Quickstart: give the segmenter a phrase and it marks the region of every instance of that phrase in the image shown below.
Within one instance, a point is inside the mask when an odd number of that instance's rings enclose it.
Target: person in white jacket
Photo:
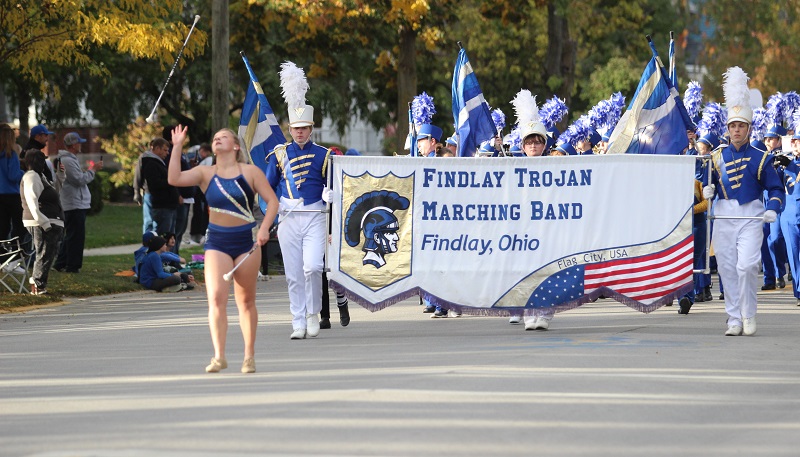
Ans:
[[[24,161],[28,171],[23,175],[20,185],[20,192],[23,211],[23,224],[32,236],[34,249],[36,254],[32,274],[29,280],[31,285],[31,294],[36,295],[46,294],[48,275],[58,250],[64,228],[64,213],[61,206],[59,195],[48,175],[47,158],[41,150],[36,149],[27,151]]]

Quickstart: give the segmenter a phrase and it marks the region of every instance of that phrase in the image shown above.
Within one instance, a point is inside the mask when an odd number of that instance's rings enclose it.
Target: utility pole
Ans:
[[[228,114],[229,108],[229,37],[230,33],[229,22],[229,0],[212,0],[212,112],[211,127],[212,133],[229,126]]]

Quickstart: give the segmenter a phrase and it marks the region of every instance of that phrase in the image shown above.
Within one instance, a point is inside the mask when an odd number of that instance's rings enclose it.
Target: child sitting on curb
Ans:
[[[176,272],[171,274],[164,271],[161,254],[166,251],[166,240],[159,236],[154,236],[150,239],[148,251],[146,255],[137,266],[139,277],[139,282],[146,288],[151,290],[176,292],[182,290],[193,289],[196,284],[193,276],[185,273]]]

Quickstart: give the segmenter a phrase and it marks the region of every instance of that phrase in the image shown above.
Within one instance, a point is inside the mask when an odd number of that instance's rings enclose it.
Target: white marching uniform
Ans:
[[[320,313],[321,306],[323,258],[326,233],[326,221],[325,214],[319,211],[325,209],[326,205],[322,200],[309,205],[299,204],[297,199],[280,198],[280,222],[277,229],[283,260],[288,289],[293,328],[306,328],[307,315]],[[286,217],[282,216],[294,207],[294,211]],[[298,210],[317,210],[313,212],[298,212]]]
[[[321,196],[326,184],[327,163],[330,150],[310,142],[301,147],[295,142],[277,146],[267,157],[267,179],[280,197],[278,237],[283,259],[289,295],[293,329],[298,330],[306,329],[308,325],[307,319],[320,313],[322,305],[322,275],[327,228],[324,210],[326,205]]]

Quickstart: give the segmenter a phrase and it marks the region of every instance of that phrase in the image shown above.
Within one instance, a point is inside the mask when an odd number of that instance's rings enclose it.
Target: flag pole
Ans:
[[[409,152],[410,157],[416,157],[418,153],[417,151],[416,126],[413,120],[412,113],[412,102],[408,102],[408,111],[409,125],[410,129],[409,132],[410,137]]]

